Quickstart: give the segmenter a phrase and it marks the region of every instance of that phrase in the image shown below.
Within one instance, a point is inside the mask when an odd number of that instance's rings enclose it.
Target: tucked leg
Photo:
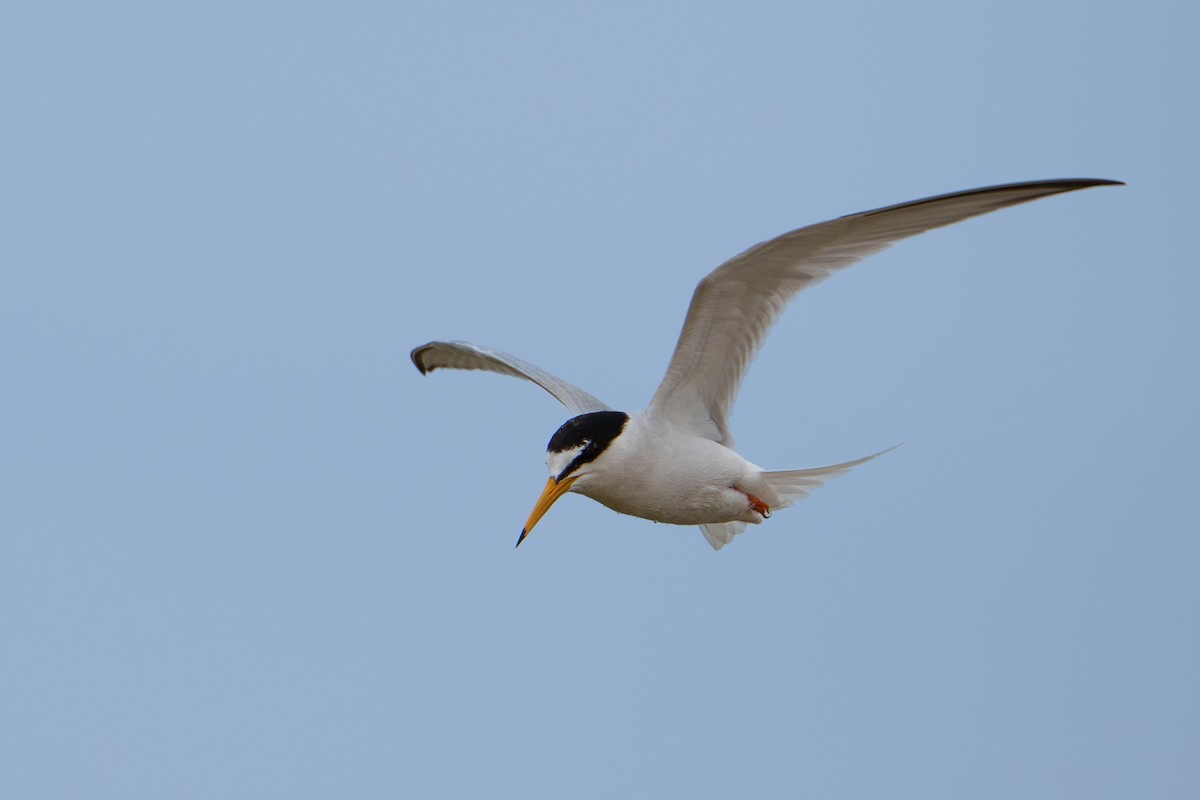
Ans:
[[[748,500],[751,508],[765,518],[769,518],[771,514],[769,505],[761,499],[750,493],[738,488],[738,491],[744,494]]]

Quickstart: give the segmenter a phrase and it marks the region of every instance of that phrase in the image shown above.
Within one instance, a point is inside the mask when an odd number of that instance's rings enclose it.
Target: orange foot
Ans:
[[[751,508],[760,514],[765,518],[771,517],[770,507],[761,499],[754,495],[739,489],[742,493],[746,495],[749,501]]]

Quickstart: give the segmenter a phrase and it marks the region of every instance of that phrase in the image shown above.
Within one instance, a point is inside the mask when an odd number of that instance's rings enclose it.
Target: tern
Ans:
[[[1000,185],[941,195],[846,216],[797,229],[754,246],[712,270],[696,288],[665,377],[644,412],[617,412],[591,394],[526,361],[496,349],[461,341],[434,341],[412,350],[411,359],[423,375],[440,368],[484,370],[533,381],[561,402],[573,415],[550,438],[546,458],[550,476],[517,540],[518,547],[552,505],[568,491],[585,495],[620,513],[665,523],[699,526],[712,547],[719,550],[750,524],[757,524],[806,496],[825,482],[888,451],[825,467],[768,472],[736,453],[728,420],[742,379],[775,320],[797,293],[901,239],[1003,208],[1070,191],[1124,183],[1105,179],[1060,179]]]

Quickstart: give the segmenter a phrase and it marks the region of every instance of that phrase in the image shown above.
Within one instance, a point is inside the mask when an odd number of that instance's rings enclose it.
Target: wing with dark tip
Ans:
[[[1093,179],[1063,179],[1001,185],[937,196],[847,216],[801,228],[756,245],[718,267],[700,282],[692,299],[679,340],[664,379],[647,410],[701,435],[732,446],[728,420],[741,381],[771,326],[793,297],[800,291],[902,239],[989,212],[1052,195],[1101,185],[1121,185],[1116,181]]]
[[[423,375],[441,368],[472,370],[483,370],[525,379],[540,386],[557,399],[575,415],[612,409],[594,396],[580,388],[551,374],[528,362],[497,349],[461,341],[431,342],[413,350],[411,356],[413,363]]]

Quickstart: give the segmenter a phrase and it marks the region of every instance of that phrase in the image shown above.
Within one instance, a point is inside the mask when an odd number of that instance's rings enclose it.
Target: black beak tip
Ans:
[[[527,529],[523,529],[516,543],[516,547],[519,547],[522,542],[526,537],[528,533]]]

